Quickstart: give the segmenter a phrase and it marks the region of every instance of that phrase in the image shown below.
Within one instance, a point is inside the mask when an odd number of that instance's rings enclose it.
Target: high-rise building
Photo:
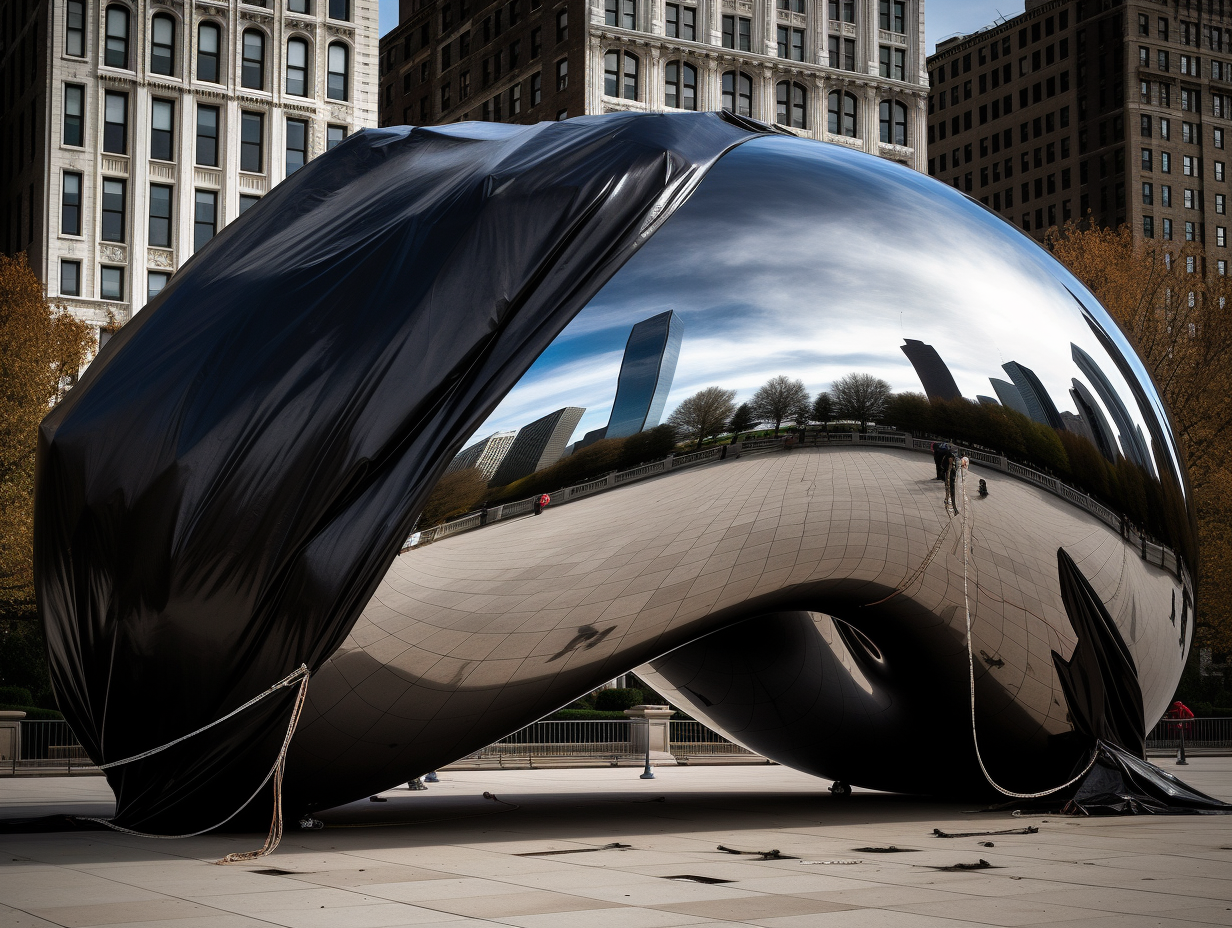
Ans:
[[[688,0],[402,0],[399,26],[381,39],[381,125],[426,125],[468,120],[526,123],[617,111],[730,110],[744,116],[788,126],[803,136],[826,139],[924,169],[924,0],[742,0],[722,3]]]
[[[1002,365],[1025,404],[1028,416],[1034,421],[1062,431],[1065,426],[1053,401],[1034,371],[1014,361],[1010,361]]]
[[[376,124],[377,0],[155,0],[6,0],[0,7],[0,244],[8,255],[23,251],[51,297],[106,333],[130,319],[208,239],[301,165],[360,128]]]
[[[550,466],[560,458],[573,432],[585,411],[579,407],[566,407],[557,410],[521,428],[503,458],[490,481],[492,486],[503,486]]]
[[[905,344],[900,347],[912,364],[923,386],[929,400],[951,400],[961,398],[961,394],[953,377],[947,366],[933,346],[916,339],[904,339]]]
[[[1073,385],[1070,394],[1081,417],[1087,423],[1092,441],[1106,459],[1115,463],[1118,453],[1118,448],[1110,427],[1098,403],[1084,384],[1075,378],[1071,380]]]
[[[1133,421],[1128,409],[1103,371],[1091,356],[1077,345],[1071,343],[1072,359],[1087,378],[1118,428],[1121,450],[1125,456],[1138,465],[1149,470],[1152,466],[1151,455],[1141,429]]]
[[[990,378],[990,382],[1002,405],[1016,411],[1025,416],[1030,417],[1030,412],[1017,387],[1012,383],[996,378]]]
[[[1027,0],[1024,14],[939,44],[929,60],[928,173],[973,196],[1038,239],[1050,228],[1088,215],[1100,226],[1129,225],[1136,240],[1191,242],[1203,245],[1220,273],[1226,272],[1228,134],[1232,127],[1232,6],[1203,2],[1163,3],[1153,0],[1100,3],[1089,0]]]
[[[473,467],[479,468],[485,480],[491,479],[512,445],[517,434],[517,429],[495,433],[467,447],[457,454],[446,469],[445,474],[451,473]]]
[[[623,438],[658,425],[671,387],[683,337],[683,323],[675,312],[670,310],[638,323],[632,328],[626,345],[618,378],[616,394],[607,425],[588,432],[577,445],[577,451],[603,438]]]

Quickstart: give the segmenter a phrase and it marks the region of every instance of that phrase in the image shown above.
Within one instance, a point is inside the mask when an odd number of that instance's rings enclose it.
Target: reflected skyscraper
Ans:
[[[947,366],[933,346],[916,339],[904,339],[905,344],[900,347],[912,364],[923,386],[929,400],[950,400],[962,398],[955,380]]]
[[[588,432],[574,450],[579,450],[601,439],[627,437],[659,424],[673,380],[683,337],[683,322],[674,311],[670,310],[640,322],[633,326],[626,344],[612,409],[607,426]]]
[[[1002,365],[1016,388],[1027,410],[1027,415],[1035,421],[1058,430],[1064,430],[1064,424],[1056,407],[1037,375],[1029,368],[1014,361],[1010,361]]]
[[[1103,456],[1110,461],[1115,462],[1119,452],[1109,424],[1095,398],[1081,381],[1074,379],[1070,394],[1082,418],[1086,423],[1091,433],[1091,437]]]
[[[485,480],[491,479],[513,444],[518,430],[509,430],[494,433],[462,450],[447,467],[446,474],[472,467],[478,467],[483,474]]]
[[[989,379],[1002,405],[1016,411],[1025,416],[1030,417],[1030,413],[1017,387],[1010,382],[996,378]]]
[[[1149,470],[1151,466],[1151,457],[1140,429],[1135,426],[1127,408],[1121,400],[1112,384],[1092,357],[1077,345],[1071,342],[1071,354],[1075,363],[1089,380],[1118,429],[1122,452],[1133,462]]]
[[[560,458],[573,432],[585,411],[582,407],[567,407],[557,410],[521,428],[489,483],[494,486],[503,486],[550,466]]]

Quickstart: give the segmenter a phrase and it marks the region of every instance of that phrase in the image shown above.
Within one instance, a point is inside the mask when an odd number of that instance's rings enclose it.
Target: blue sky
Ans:
[[[927,50],[931,54],[937,40],[961,31],[969,32],[991,23],[1000,15],[1011,17],[1023,12],[1023,0],[926,0],[926,32]],[[381,36],[397,26],[398,19],[398,0],[380,0],[379,29]]]

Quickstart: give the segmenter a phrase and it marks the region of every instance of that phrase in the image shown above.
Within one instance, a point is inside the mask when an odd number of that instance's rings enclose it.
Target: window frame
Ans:
[[[240,55],[241,72],[240,85],[243,89],[265,91],[265,76],[267,57],[266,51],[268,42],[268,37],[263,30],[255,27],[247,27],[241,32]],[[250,56],[250,38],[256,41],[254,47],[260,54],[255,58]]]
[[[151,247],[169,248],[173,247],[173,239],[174,227],[173,219],[174,207],[174,187],[169,184],[150,183],[149,188],[149,209],[147,235],[147,242]],[[155,190],[166,192],[166,211],[165,215],[155,212],[156,202]]]
[[[84,182],[83,173],[78,171],[63,171],[62,175],[61,190],[61,201],[60,234],[64,236],[82,237],[82,193]],[[76,191],[69,191],[69,181],[71,177],[75,181]],[[76,231],[71,231],[65,227],[69,224],[70,216],[69,210],[72,210],[71,217],[72,227]]]
[[[208,83],[222,83],[222,73],[221,68],[223,37],[222,27],[218,22],[211,20],[205,20],[198,24],[196,48],[195,76],[197,80]],[[212,31],[214,38],[214,52],[206,51],[202,35],[207,29]],[[202,77],[203,63],[209,63],[213,69],[213,77]]]
[[[160,11],[153,14],[150,19],[150,72],[164,76],[176,77],[176,19],[168,13]],[[170,31],[170,40],[166,43],[157,42],[157,35],[160,23],[166,23]],[[158,53],[160,49],[166,50],[162,56],[166,62],[166,71],[159,70],[155,63],[159,60]]]
[[[198,252],[207,245],[210,240],[217,235],[218,227],[218,191],[201,189],[197,188],[194,192],[193,235],[194,253]],[[204,203],[208,203],[210,207],[210,216],[208,221],[209,235],[202,240],[201,232],[207,225],[207,221],[202,219],[202,213],[201,208]]]
[[[119,3],[111,3],[106,6],[104,13],[104,49],[103,64],[107,67],[125,70],[132,70],[130,66],[131,54],[131,34],[132,12],[127,6]],[[113,23],[124,25],[122,33],[113,33]],[[117,14],[114,19],[113,12]]]
[[[126,243],[127,227],[126,215],[127,199],[127,180],[123,178],[103,177],[100,201],[100,241],[118,243]],[[115,198],[119,197],[119,209],[115,208]],[[109,186],[118,187],[118,191],[108,189]]]
[[[149,157],[153,160],[171,162],[175,160],[174,134],[175,126],[175,100],[153,97],[151,101],[150,116],[150,140]],[[164,106],[169,108],[168,129],[158,128],[155,124],[156,114],[160,112]],[[156,153],[155,144],[165,142],[165,156],[161,147]]]
[[[86,7],[85,0],[66,0],[65,39],[64,54],[69,57],[86,58],[85,36],[86,32]]]
[[[306,164],[309,159],[309,146],[310,128],[308,119],[287,118],[285,125],[285,144],[284,163],[285,175],[288,177]],[[293,125],[297,132],[302,132],[302,148],[296,148],[292,146],[292,129]],[[298,163],[293,165],[293,154],[299,154]]]
[[[286,61],[284,79],[284,92],[290,96],[305,97],[310,96],[311,87],[310,78],[310,68],[311,56],[309,42],[307,38],[299,34],[293,34],[286,39]],[[294,64],[292,60],[292,44],[303,49],[303,64]],[[299,71],[300,91],[292,90],[292,71]]]
[[[128,129],[128,109],[129,97],[128,93],[121,91],[105,90],[103,103],[104,121],[103,145],[102,149],[104,153],[127,155]],[[121,120],[118,122],[112,119],[112,101],[117,101],[121,111]],[[121,147],[111,147],[117,144]]]
[[[220,106],[212,105],[198,102],[196,107],[195,124],[194,164],[206,167],[219,167],[221,116]],[[213,134],[202,134],[203,123],[201,118],[205,114],[213,114]],[[213,161],[202,161],[202,142],[212,145]]]
[[[697,95],[698,69],[684,58],[668,60],[664,69],[664,91],[665,107],[692,112],[697,110]],[[692,105],[688,106],[682,105],[686,97],[686,89],[691,96]],[[691,85],[686,79],[688,72],[693,73]],[[670,99],[674,99],[676,103],[666,102]]]
[[[63,83],[62,110],[61,144],[71,147],[84,148],[85,126],[85,110],[86,90],[84,85],[73,83]],[[78,110],[76,114],[70,113],[70,98],[75,93],[76,97],[76,105]],[[74,127],[77,141],[70,141],[70,133]]]
[[[240,172],[261,174],[265,172],[264,148],[265,116],[263,112],[241,109],[240,114]]]
[[[350,85],[349,77],[350,49],[344,42],[334,41],[327,46],[327,99],[342,102],[348,102]],[[343,70],[335,71],[334,52],[335,48],[341,51]],[[340,84],[341,88],[341,96],[336,95],[336,87]]]

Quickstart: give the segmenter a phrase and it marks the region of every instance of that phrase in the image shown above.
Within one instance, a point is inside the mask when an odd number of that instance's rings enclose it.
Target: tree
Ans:
[[[802,381],[791,379],[784,375],[779,375],[772,378],[755,392],[749,404],[752,413],[761,421],[773,422],[776,437],[783,421],[794,417],[802,410],[808,410],[810,397]]]
[[[1136,243],[1127,225],[1114,229],[1083,228],[1072,222],[1048,235],[1047,244],[1055,256],[1099,298],[1136,348],[1172,412],[1194,490],[1200,551],[1196,625],[1202,644],[1218,651],[1232,649],[1232,404],[1226,400],[1232,389],[1232,279],[1217,274],[1213,261],[1208,264],[1200,246],[1148,241]],[[1147,485],[1120,460],[1111,483],[1121,488],[1122,495],[1140,496]]]
[[[836,380],[831,389],[834,411],[838,417],[858,421],[864,428],[869,423],[880,418],[885,412],[891,396],[891,386],[885,381],[872,375],[853,372]]]
[[[39,279],[28,266],[24,253],[12,258],[0,255],[0,617],[34,616],[33,565],[33,504],[35,458],[38,424],[69,388],[95,344],[91,328],[48,302]]]
[[[734,413],[728,426],[729,431],[733,433],[733,441],[737,440],[741,433],[750,429],[757,423],[748,403],[741,403]]]
[[[813,403],[811,411],[811,421],[821,423],[825,423],[829,422],[833,414],[833,400],[829,392],[823,391],[818,394]]]
[[[472,511],[477,508],[487,494],[487,481],[479,467],[471,467],[446,474],[439,480],[426,501],[419,522],[419,529],[427,529]]]
[[[696,436],[698,449],[705,438],[716,436],[722,432],[735,413],[734,399],[737,391],[712,386],[698,392],[681,402],[668,419],[667,424],[673,427],[678,434],[691,438]]]

